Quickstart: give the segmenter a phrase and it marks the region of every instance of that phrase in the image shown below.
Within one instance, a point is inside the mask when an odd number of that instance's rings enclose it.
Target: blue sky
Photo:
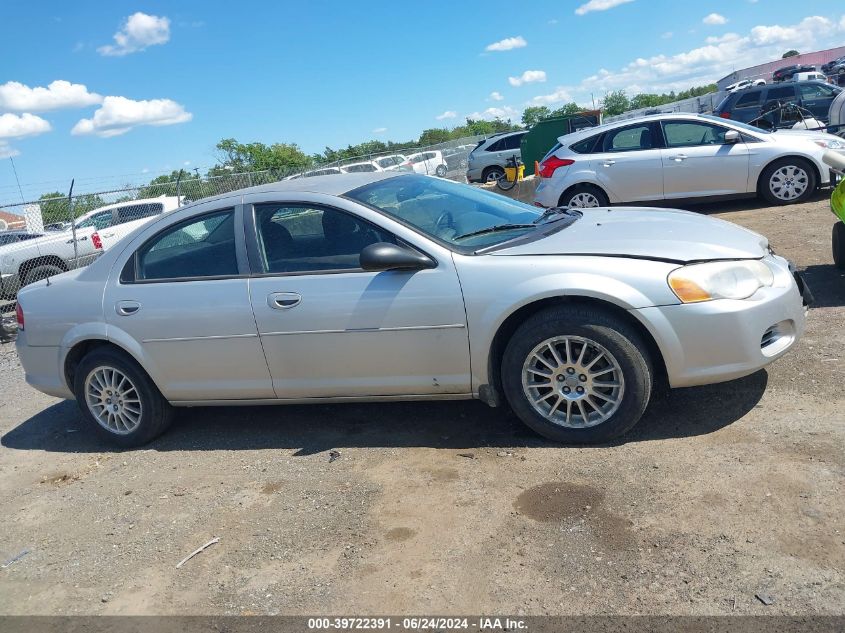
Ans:
[[[5,0],[0,11],[0,203],[19,199],[8,156],[12,154],[26,197],[52,189],[65,190],[72,176],[85,188],[139,181],[178,167],[207,169],[214,161],[214,145],[220,138],[233,137],[245,142],[296,142],[309,153],[375,138],[407,141],[429,127],[458,125],[467,115],[518,117],[527,104],[589,103],[618,87],[632,92],[680,89],[716,80],[736,68],[763,62],[791,48],[807,51],[845,44],[845,11],[840,0],[715,0],[703,3],[674,0],[574,0],[569,1],[416,3],[388,1],[328,2],[123,1],[29,2]]]

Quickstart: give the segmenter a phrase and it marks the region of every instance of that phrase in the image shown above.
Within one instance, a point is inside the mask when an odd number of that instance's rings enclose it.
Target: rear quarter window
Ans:
[[[598,139],[601,135],[596,135],[578,142],[570,146],[570,149],[575,152],[581,154],[586,154],[593,153]],[[559,143],[556,148],[560,146]]]

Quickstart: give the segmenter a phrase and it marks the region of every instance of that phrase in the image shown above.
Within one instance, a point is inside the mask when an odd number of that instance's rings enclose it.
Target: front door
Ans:
[[[819,119],[828,120],[830,106],[835,95],[835,88],[821,83],[800,83],[799,88],[801,101],[801,105],[812,113],[814,117]]]
[[[661,153],[659,146],[659,140],[654,133],[654,124],[646,122],[612,130],[605,133],[595,155],[591,156],[591,163],[600,185],[609,192],[614,200],[622,202],[630,202],[663,199],[663,183]]]
[[[724,126],[696,121],[675,120],[662,123],[667,148],[662,150],[664,195],[666,199],[723,195],[744,193],[748,192],[749,152],[747,145],[741,141],[731,144],[725,143],[725,135],[729,129]]]
[[[450,255],[437,259],[437,268],[415,271],[366,272],[359,267],[359,254],[365,246],[379,242],[398,242],[392,234],[351,213],[323,206],[285,202],[254,205],[255,237],[251,259],[258,272],[249,283],[255,317],[277,397],[291,400],[296,398],[461,394],[470,392],[469,348],[462,294]]]
[[[245,263],[239,267],[236,252],[235,211],[231,208],[210,212],[171,226],[140,243],[118,279],[108,285],[104,298],[104,315],[112,330],[112,337],[143,357],[143,364],[167,399],[173,401],[258,399],[273,397],[268,368],[261,347],[249,298],[249,287]]]

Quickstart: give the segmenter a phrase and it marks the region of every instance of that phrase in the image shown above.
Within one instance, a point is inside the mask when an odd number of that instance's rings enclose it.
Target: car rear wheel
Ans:
[[[834,224],[832,232],[832,253],[835,266],[839,269],[845,269],[845,223],[839,221]]]
[[[636,331],[622,320],[604,311],[587,306],[568,306],[545,310],[527,320],[513,335],[506,348],[502,363],[502,383],[506,398],[514,411],[526,425],[549,439],[565,443],[586,444],[606,441],[625,433],[639,421],[648,403],[652,387],[653,371],[647,348]]]
[[[446,166],[441,164],[442,165],[438,165],[435,172],[438,177],[443,177],[445,176],[447,172],[447,168]]]
[[[587,184],[582,184],[574,187],[565,192],[561,197],[558,206],[572,208],[587,208],[604,207],[609,206],[609,200],[606,194],[599,188],[595,186]]]
[[[143,445],[164,432],[173,419],[173,409],[149,377],[132,358],[116,350],[106,349],[92,351],[83,358],[76,370],[74,382],[74,390],[78,404],[85,418],[97,434],[111,443],[127,448]]]
[[[804,202],[812,196],[816,188],[816,179],[814,170],[807,161],[799,158],[786,158],[775,161],[764,169],[760,177],[758,191],[765,200],[774,205],[784,205]]]
[[[505,176],[504,169],[498,166],[494,166],[486,169],[483,174],[483,178],[484,182],[488,183],[492,183],[496,182]]]

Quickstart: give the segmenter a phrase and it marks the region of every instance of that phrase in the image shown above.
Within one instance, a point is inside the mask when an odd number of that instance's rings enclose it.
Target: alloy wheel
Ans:
[[[127,435],[136,429],[140,423],[143,410],[138,390],[129,378],[122,372],[112,367],[100,366],[92,370],[85,379],[85,393],[87,408],[100,425],[110,432],[120,435]]]
[[[596,426],[606,421],[616,413],[624,396],[625,381],[619,361],[604,347],[591,339],[575,336],[559,336],[542,341],[528,355],[523,365],[522,384],[524,394],[535,411],[551,422],[567,428],[586,428]]]
[[[805,170],[795,165],[785,165],[775,171],[772,175],[769,182],[769,187],[772,194],[777,198],[784,201],[790,201],[795,200],[800,197],[806,192],[809,185],[809,176]]]
[[[593,194],[585,192],[574,194],[567,206],[570,208],[592,208],[599,207],[600,205],[598,198]]]

